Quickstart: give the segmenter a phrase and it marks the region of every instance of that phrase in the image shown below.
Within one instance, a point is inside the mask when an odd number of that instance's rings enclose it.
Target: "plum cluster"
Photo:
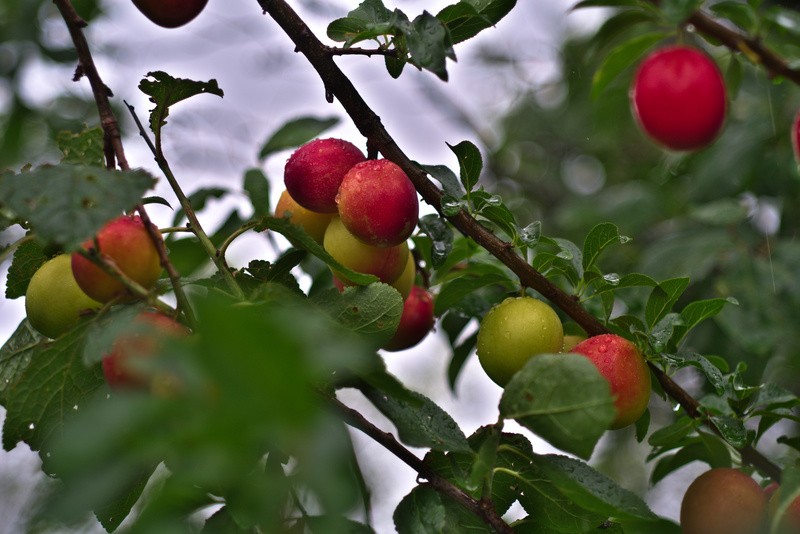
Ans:
[[[383,348],[390,351],[404,350],[418,344],[433,327],[433,299],[427,290],[415,284],[416,266],[407,242],[417,225],[419,214],[419,203],[413,183],[399,166],[386,159],[367,159],[360,149],[348,141],[331,138],[312,140],[294,151],[286,162],[284,173],[285,190],[281,195],[275,210],[276,216],[287,217],[311,236],[338,262],[352,271],[373,275],[398,290],[405,302],[399,327],[394,337]],[[333,270],[334,284],[341,290],[354,284],[345,274]]]

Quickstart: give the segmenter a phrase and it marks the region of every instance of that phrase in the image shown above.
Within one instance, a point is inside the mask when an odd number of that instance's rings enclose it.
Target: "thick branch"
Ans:
[[[416,166],[400,148],[386,130],[377,114],[368,106],[352,83],[336,64],[325,45],[317,38],[304,22],[284,0],[261,0],[260,4],[294,42],[296,49],[305,56],[320,76],[328,93],[336,97],[361,133],[368,139],[368,146],[379,151],[384,157],[399,165],[411,179],[422,198],[441,214],[441,191],[428,177],[426,173]],[[447,219],[463,234],[471,238],[513,271],[519,277],[521,284],[536,290],[575,321],[591,336],[609,332],[607,328],[579,304],[576,299],[548,280],[517,253],[513,245],[498,238],[463,210],[456,215]],[[699,403],[660,369],[651,364],[651,368],[665,392],[682,406],[689,416],[701,417]],[[747,447],[741,451],[743,459],[775,479],[780,477],[780,469],[752,447]]]
[[[479,517],[496,531],[501,534],[513,534],[513,530],[496,512],[489,502],[477,500],[449,481],[443,478],[430,469],[428,465],[397,441],[393,435],[378,428],[357,411],[350,408],[335,398],[322,395],[325,399],[335,410],[347,424],[359,430],[381,445],[417,472],[435,490],[458,503]]]

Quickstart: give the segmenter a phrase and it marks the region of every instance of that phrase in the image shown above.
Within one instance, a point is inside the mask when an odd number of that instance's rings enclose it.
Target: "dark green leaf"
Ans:
[[[619,486],[611,479],[597,471],[585,463],[568,457],[556,455],[545,455],[536,457],[535,463],[555,485],[561,493],[583,508],[621,520],[626,519],[642,519],[650,521],[658,521],[657,516],[650,510],[642,499],[635,494]]]
[[[434,268],[442,266],[452,250],[453,247],[454,235],[452,230],[445,220],[435,214],[430,214],[424,216],[419,219],[419,226],[422,231],[430,237],[431,243],[431,261]]]
[[[470,39],[482,31],[494,25],[507,15],[516,4],[516,0],[462,0],[457,3],[447,6],[436,15],[447,27],[454,44]]]
[[[426,11],[413,20],[409,31],[405,37],[407,46],[410,53],[410,62],[419,67],[436,74],[440,79],[447,81],[448,77],[445,61],[449,58],[454,60],[455,56],[447,29],[441,21]]]
[[[462,276],[444,284],[441,289],[436,299],[434,312],[436,316],[444,314],[448,310],[456,306],[466,297],[472,294],[478,289],[491,285],[499,284],[508,289],[513,288],[513,282],[505,275],[498,273],[490,273],[477,276]]]
[[[465,192],[457,176],[448,167],[441,165],[420,165],[421,168],[433,178],[437,180],[442,186],[444,194],[456,199],[461,198],[465,193]]]
[[[104,152],[104,134],[102,128],[98,127],[93,127],[76,134],[68,131],[63,131],[58,134],[56,141],[59,149],[63,153],[62,163],[95,166],[99,167],[103,166],[105,161]]]
[[[41,239],[64,246],[68,250],[75,249],[86,239],[97,232],[106,222],[133,208],[140,200],[142,196],[155,182],[151,175],[141,170],[122,172],[96,167],[69,165],[41,167],[24,173],[4,176],[0,183],[0,205],[4,206],[30,222],[35,232]]]
[[[460,168],[460,179],[467,192],[471,192],[479,180],[483,165],[482,157],[479,149],[472,143],[468,141],[463,141],[454,146],[448,144],[448,147],[454,152],[458,159]]]
[[[384,391],[380,391],[367,387],[361,387],[362,391],[369,400],[388,418],[394,423],[397,428],[399,437],[405,444],[415,447],[423,447],[441,451],[452,451],[471,452],[465,436],[457,424],[450,415],[428,398],[418,393],[410,391],[412,402],[405,398],[398,398]]]
[[[29,282],[34,273],[41,267],[44,262],[48,259],[41,244],[34,240],[30,240],[23,243],[15,250],[11,265],[10,265],[6,282],[6,289],[5,296],[9,299],[15,299],[26,295]]]
[[[585,239],[583,249],[583,265],[584,271],[590,270],[595,264],[599,256],[608,246],[619,243],[623,240],[619,233],[617,226],[611,223],[600,223],[591,230]]]
[[[290,121],[281,126],[263,145],[259,153],[259,159],[263,160],[272,154],[282,150],[297,147],[316,138],[324,132],[338,124],[341,121],[336,117],[327,117],[323,118],[313,117],[302,117]]]
[[[592,86],[592,99],[597,100],[607,87],[624,71],[636,62],[647,50],[666,37],[666,34],[659,32],[639,35],[620,45],[610,52],[602,64],[594,74]]]
[[[45,338],[31,327],[26,318],[19,325],[14,332],[0,349],[0,404],[7,405],[7,391],[10,385],[16,383],[20,376],[44,345]]]
[[[572,9],[575,10],[583,8],[600,7],[634,7],[639,5],[639,0],[582,0],[575,5]]]
[[[386,284],[377,282],[364,286],[347,287],[341,294],[335,287],[316,295],[312,300],[342,325],[353,331],[361,334],[373,341],[376,347],[382,345],[391,339],[397,329],[403,309],[403,299],[397,290]]]
[[[150,128],[158,138],[169,114],[170,106],[197,95],[206,93],[223,97],[224,93],[219,87],[217,81],[213,79],[206,82],[201,82],[187,79],[175,78],[162,71],[147,72],[146,78],[140,80],[139,89],[150,97],[150,101],[156,105],[150,112]]]
[[[714,316],[721,312],[726,304],[738,304],[734,299],[728,299],[717,298],[691,302],[681,311],[680,315],[681,323],[675,326],[675,332],[671,341],[676,345],[698,324],[704,320]]]
[[[669,24],[678,25],[684,23],[691,14],[702,6],[704,0],[663,0],[660,5],[662,11]]]
[[[245,173],[243,187],[249,198],[253,207],[253,216],[256,218],[270,214],[270,198],[269,183],[265,174],[259,169],[250,169]]]
[[[460,373],[469,356],[476,345],[477,339],[477,332],[475,333],[453,348],[453,353],[448,368],[448,383],[452,391],[455,392],[455,384]]]
[[[500,413],[505,418],[515,420],[556,447],[584,458],[588,458],[602,434],[608,429],[615,416],[615,411],[608,383],[590,361],[582,356],[569,354],[559,355],[543,354],[531,358],[520,371],[515,374],[506,386],[500,402]]]
[[[742,421],[733,417],[719,416],[713,416],[709,419],[720,432],[723,438],[735,448],[740,449],[748,445],[748,441],[747,432]]]
[[[395,510],[393,516],[395,527],[399,534],[439,534],[445,530],[446,512],[438,492],[428,487],[420,486],[413,489],[411,493],[404,497]]]
[[[677,300],[689,285],[690,279],[685,277],[666,280],[658,284],[652,291],[648,299],[646,306],[645,314],[647,325],[652,328],[658,322],[671,310]]]

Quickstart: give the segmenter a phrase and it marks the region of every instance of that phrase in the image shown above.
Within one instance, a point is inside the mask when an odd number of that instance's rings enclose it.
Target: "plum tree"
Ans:
[[[404,302],[403,310],[397,330],[392,338],[381,348],[391,352],[405,350],[419,344],[431,330],[434,324],[434,305],[433,296],[424,288],[416,285],[411,288],[410,292]]]
[[[341,264],[357,272],[375,275],[384,283],[391,284],[400,277],[408,263],[409,249],[407,243],[387,248],[380,248],[365,244],[354,236],[347,230],[339,217],[334,217],[328,226],[324,235],[323,246],[328,253]],[[335,271],[333,275],[346,285],[351,284],[347,277]]]
[[[154,356],[158,351],[164,339],[170,337],[180,337],[188,334],[187,328],[173,319],[163,314],[151,311],[145,311],[138,314],[133,321],[134,332],[122,335],[115,340],[111,351],[103,356],[102,363],[103,373],[106,381],[111,389],[146,389],[151,386],[153,377],[141,368],[141,362]]]
[[[741,471],[731,468],[714,468],[702,474],[690,484],[681,502],[680,519],[683,534],[759,534],[764,527],[767,511],[767,500],[764,491],[751,477]]]
[[[408,177],[399,166],[387,159],[364,161],[352,167],[344,176],[336,198],[340,218],[347,229],[354,235],[365,243],[379,247],[385,247],[398,245],[408,239],[417,223],[419,210],[416,190]]]
[[[281,194],[275,208],[275,215],[278,217],[288,216],[291,222],[301,227],[316,241],[321,244],[327,227],[334,215],[333,213],[320,213],[309,210],[297,203],[291,196],[286,189]]]
[[[195,18],[205,7],[209,0],[132,0],[134,5],[149,19],[156,24],[168,28],[174,28],[186,24]]]
[[[152,287],[158,279],[162,270],[158,251],[140,217],[126,215],[108,222],[98,233],[96,237],[86,240],[81,247],[86,251],[97,251],[101,257],[111,260],[127,276],[142,286],[148,289]],[[129,300],[131,296],[123,283],[108,274],[89,259],[76,251],[72,256],[72,271],[78,284],[85,293],[94,299],[104,303],[118,297]]]
[[[671,46],[656,51],[645,58],[636,72],[631,91],[631,100],[635,117],[642,128],[652,139],[673,150],[696,150],[704,147],[715,139],[723,126],[727,107],[725,85],[721,74],[715,63],[704,53],[694,48],[683,46]]]
[[[579,343],[570,352],[584,355],[593,362],[603,376],[609,383],[617,414],[611,426],[612,429],[620,429],[637,421],[647,408],[651,392],[651,378],[647,364],[637,347],[629,340],[613,334],[604,334],[591,337]]]
[[[503,387],[518,370],[533,356],[545,353],[557,353],[561,351],[564,340],[562,323],[555,311],[547,304],[540,300],[528,296],[507,298],[492,308],[484,317],[479,328],[477,340],[477,355],[484,370],[493,381]]]
[[[345,174],[356,164],[364,161],[365,157],[359,148],[347,141],[333,138],[314,139],[291,154],[284,167],[284,184],[292,198],[306,209],[319,213],[337,213],[336,196]]]
[[[27,289],[25,303],[26,314],[31,325],[42,334],[55,339],[76,325],[86,311],[99,309],[102,305],[85,294],[78,285],[72,273],[70,254],[61,254],[45,262],[32,276]]]

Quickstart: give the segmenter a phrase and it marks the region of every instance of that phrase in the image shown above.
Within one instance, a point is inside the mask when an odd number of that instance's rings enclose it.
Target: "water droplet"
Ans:
[[[619,240],[620,244],[626,244],[632,240],[632,238],[628,236],[621,236],[623,235],[619,236]]]
[[[620,276],[616,273],[610,273],[603,276],[603,279],[610,284],[615,286],[619,284],[620,280]]]
[[[35,424],[34,423],[30,423],[28,427],[29,429],[33,430],[35,428]]]
[[[73,410],[77,411],[79,407],[78,406],[77,404],[73,406]]]
[[[563,250],[557,254],[557,258],[558,257],[562,259],[570,261],[573,259],[573,255],[570,251]]]
[[[487,200],[487,204],[494,206],[497,206],[502,205],[502,198],[498,195],[493,195]]]

